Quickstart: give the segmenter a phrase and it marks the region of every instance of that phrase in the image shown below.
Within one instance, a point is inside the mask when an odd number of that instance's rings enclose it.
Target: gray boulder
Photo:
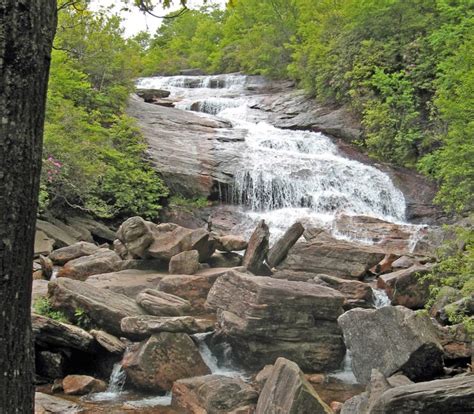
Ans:
[[[78,413],[80,408],[77,404],[66,399],[61,398],[43,393],[37,392],[35,394],[35,414],[57,414],[72,413],[70,414]]]
[[[69,278],[82,281],[86,280],[89,276],[97,274],[112,272],[119,270],[122,260],[115,252],[105,248],[98,250],[93,254],[68,261],[58,272],[57,277],[60,278]]]
[[[77,309],[82,309],[95,325],[112,334],[119,336],[123,334],[120,327],[120,322],[124,317],[142,315],[144,312],[133,300],[123,295],[104,289],[100,289],[86,283],[66,278],[60,278],[48,284],[48,295],[53,308],[61,310],[73,317]]]
[[[170,259],[169,268],[169,274],[180,274],[191,275],[195,273],[199,270],[200,266],[199,259],[199,252],[196,250],[189,250],[177,254]]]
[[[35,236],[34,247],[34,256],[37,257],[41,254],[44,255],[49,255],[53,249],[55,241],[47,236],[46,233],[40,230],[36,230]]]
[[[91,255],[97,252],[100,248],[93,243],[85,242],[81,241],[73,244],[53,251],[49,256],[53,263],[61,266],[72,260],[85,256]]]
[[[255,414],[268,414],[272,413],[297,414],[332,414],[332,410],[325,404],[305,378],[303,373],[295,363],[284,358],[278,358],[276,361],[270,376],[266,381],[262,391],[259,397]]]
[[[174,295],[162,292],[152,289],[146,289],[137,295],[136,302],[151,315],[160,316],[179,316],[183,315],[190,310],[190,303],[186,300]]]
[[[216,246],[217,250],[227,252],[241,251],[247,249],[248,243],[242,236],[232,235],[221,236],[216,238]]]
[[[128,219],[120,226],[117,232],[117,238],[125,248],[128,254],[135,258],[146,258],[148,248],[154,240],[152,232],[156,224],[144,220],[143,218],[136,216]],[[126,252],[122,249],[119,249],[123,256]]]
[[[91,330],[90,333],[96,340],[99,345],[100,345],[109,352],[113,354],[117,354],[120,355],[124,353],[126,349],[126,344],[119,339],[119,338],[104,331],[98,330]]]
[[[360,383],[365,384],[369,382],[372,369],[377,369],[385,376],[389,376],[398,371],[402,372],[412,380],[428,379],[442,371],[443,362],[442,358],[443,350],[429,317],[425,315],[400,306],[389,306],[374,310],[356,308],[351,310],[339,317],[338,322],[343,331],[345,343],[352,355],[352,367],[355,375]]]
[[[250,275],[231,270],[217,280],[209,293],[207,300],[207,307],[217,310],[218,321],[217,336],[220,340],[231,343],[234,356],[243,364],[255,369],[261,369],[264,365],[273,363],[277,357],[282,356],[292,359],[305,370],[314,371],[339,367],[345,352],[341,331],[335,319],[342,313],[343,296],[335,290],[322,286],[301,282],[294,282]]]
[[[302,224],[297,222],[290,227],[288,229],[280,239],[273,245],[269,251],[268,255],[267,262],[270,267],[274,267],[281,263],[286,257],[288,253],[291,248],[304,233],[304,228]]]
[[[270,236],[269,229],[264,220],[261,220],[252,234],[248,243],[243,260],[242,265],[255,274],[263,274],[265,265],[264,262],[266,260],[269,246],[269,238]]]

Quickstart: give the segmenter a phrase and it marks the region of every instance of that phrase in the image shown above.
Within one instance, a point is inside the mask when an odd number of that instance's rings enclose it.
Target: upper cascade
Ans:
[[[263,99],[255,85],[265,86],[264,78],[233,74],[206,76],[179,76],[144,78],[138,81],[139,88],[160,88],[169,90],[177,108],[216,115],[230,121],[234,127],[244,131],[246,150],[239,155],[240,160],[233,168],[234,181],[230,193],[231,202],[245,207],[251,220],[263,218],[276,228],[285,228],[294,220],[310,221],[315,224],[330,223],[340,213],[371,216],[394,222],[403,222],[405,218],[405,200],[401,191],[396,188],[387,174],[371,166],[343,157],[332,140],[321,133],[274,128],[268,121],[268,113],[254,108],[256,100]]]

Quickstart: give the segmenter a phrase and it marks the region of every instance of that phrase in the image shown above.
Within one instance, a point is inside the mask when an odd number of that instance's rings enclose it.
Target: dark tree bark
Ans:
[[[0,0],[0,413],[33,413],[34,402],[33,371],[33,349],[30,314],[33,248],[41,161],[42,141],[46,94],[52,44],[56,23],[56,0]]]

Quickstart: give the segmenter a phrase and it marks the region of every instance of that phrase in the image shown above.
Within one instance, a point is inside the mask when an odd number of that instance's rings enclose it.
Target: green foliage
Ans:
[[[68,319],[64,313],[60,311],[53,309],[51,303],[48,298],[44,297],[40,297],[34,302],[33,307],[36,314],[42,315],[63,323],[70,323]]]
[[[129,40],[123,38],[118,16],[106,17],[100,14],[94,14],[85,9],[63,9],[60,13],[59,27],[51,67],[44,139],[44,155],[41,185],[41,209],[62,211],[68,207],[83,210],[102,218],[110,218],[118,216],[139,215],[151,218],[156,217],[160,208],[160,199],[169,193],[149,163],[144,160],[145,144],[130,118],[124,114],[127,97],[134,87],[133,81],[140,69],[140,38]]]
[[[90,318],[87,314],[85,310],[81,308],[76,308],[74,312],[75,325],[79,326],[81,328],[87,330],[89,330],[93,328],[93,324]]]
[[[170,207],[181,208],[186,210],[190,210],[208,207],[209,202],[206,198],[202,197],[197,198],[193,199],[188,199],[183,197],[179,195],[175,195],[169,199],[169,203]]]

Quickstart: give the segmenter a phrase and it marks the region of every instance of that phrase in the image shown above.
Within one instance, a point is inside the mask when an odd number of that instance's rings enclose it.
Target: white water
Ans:
[[[383,307],[389,306],[391,305],[391,301],[388,296],[384,289],[372,288],[374,299],[374,305],[376,309],[379,309]]]
[[[256,220],[265,219],[274,233],[280,233],[297,220],[329,228],[337,213],[371,216],[393,222],[403,222],[405,218],[405,201],[402,193],[393,184],[387,175],[373,167],[343,157],[329,138],[320,133],[278,129],[266,122],[268,115],[262,111],[250,107],[261,98],[252,91],[262,85],[262,79],[235,74],[225,75],[193,77],[185,76],[145,78],[139,81],[137,86],[141,88],[159,88],[169,90],[172,98],[180,100],[176,107],[183,109],[196,109],[231,121],[234,127],[245,131],[246,150],[242,151],[241,163],[236,163],[233,173],[235,178],[231,193],[232,201],[246,208],[249,219],[247,229],[252,228]]]
[[[113,400],[117,399],[122,392],[125,384],[126,378],[126,373],[123,369],[121,363],[115,363],[109,380],[108,389],[104,392],[94,394],[91,398],[92,401],[106,401]]]
[[[346,352],[341,369],[330,374],[329,377],[337,379],[347,384],[357,384],[358,382],[353,372],[352,367],[352,359],[350,351],[346,349]]]

